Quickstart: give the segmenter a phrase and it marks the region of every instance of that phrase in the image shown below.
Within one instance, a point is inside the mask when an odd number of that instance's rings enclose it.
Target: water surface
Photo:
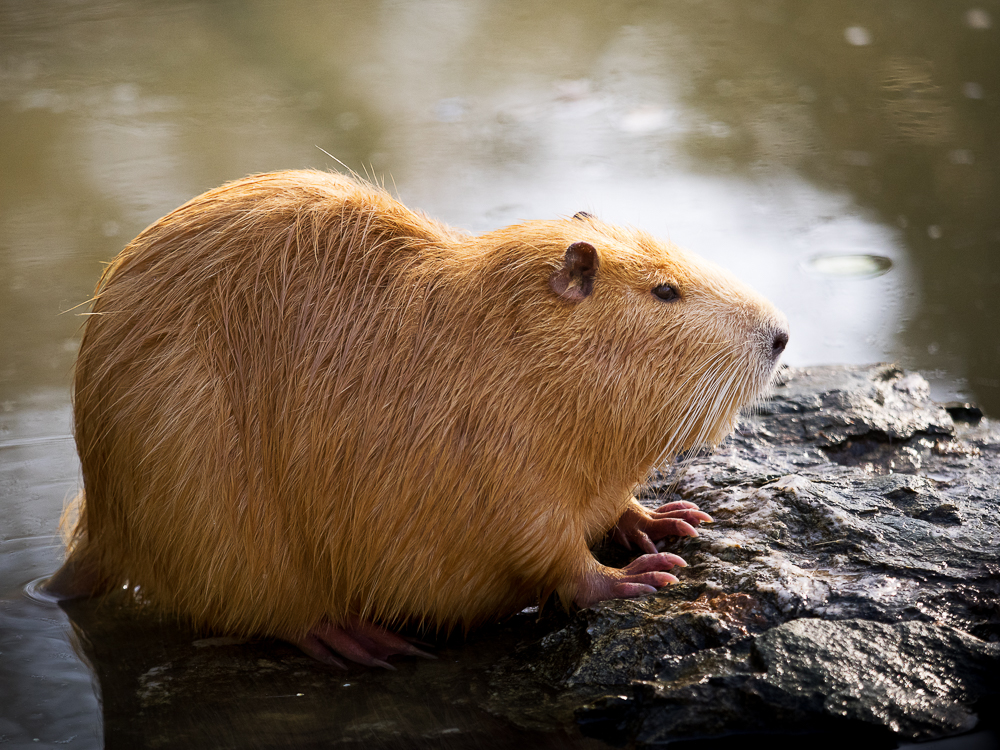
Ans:
[[[326,153],[382,182],[410,205],[476,232],[517,221],[590,211],[609,221],[634,224],[727,265],[787,312],[793,332],[785,360],[793,364],[890,360],[927,372],[940,398],[967,397],[1000,415],[1000,221],[998,185],[1000,6],[997,2],[722,0],[651,2],[263,2],[36,2],[0,4],[0,610],[0,740],[96,746],[102,731],[97,699],[62,611],[25,595],[22,587],[58,566],[57,518],[79,480],[70,431],[69,383],[83,307],[103,267],[144,226],[204,189],[252,172],[291,167],[343,168]],[[864,271],[864,261],[817,264],[816,258],[877,258],[878,273]]]

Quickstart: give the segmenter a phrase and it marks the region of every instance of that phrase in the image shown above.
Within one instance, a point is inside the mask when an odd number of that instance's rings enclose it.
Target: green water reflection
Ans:
[[[792,321],[788,360],[796,364],[891,359],[929,372],[939,395],[965,394],[1000,416],[1000,189],[1000,2],[744,0],[606,1],[278,2],[63,2],[0,2],[0,343],[0,541],[52,532],[76,470],[71,453],[47,440],[68,435],[68,386],[81,320],[75,307],[86,301],[105,263],[144,226],[202,190],[251,172],[294,167],[340,168],[318,146],[358,171],[368,170],[415,207],[473,230],[585,210],[651,230],[730,266],[777,303]],[[892,261],[883,274],[810,274],[809,258],[869,255]],[[51,555],[0,555],[3,592],[50,571]],[[30,696],[30,658],[15,668]],[[26,634],[29,626],[7,624],[7,633]]]

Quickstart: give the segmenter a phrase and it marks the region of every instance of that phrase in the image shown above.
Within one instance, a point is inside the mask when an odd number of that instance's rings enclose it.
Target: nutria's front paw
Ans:
[[[713,519],[708,514],[698,510],[695,504],[684,501],[678,501],[664,504],[652,512],[633,501],[618,521],[613,530],[613,539],[627,549],[632,549],[633,544],[645,552],[652,554],[657,552],[655,542],[667,536],[699,536],[695,528],[702,522],[712,523]]]
[[[430,659],[437,658],[416,647],[410,642],[378,625],[355,618],[341,627],[328,622],[324,622],[312,628],[306,636],[295,643],[306,654],[323,663],[345,669],[345,663],[333,656],[333,652],[351,661],[367,666],[377,666],[392,670],[396,669],[385,660],[391,655],[404,655],[419,656]]]
[[[667,553],[654,553],[640,556],[620,570],[598,565],[586,574],[580,583],[575,603],[581,607],[586,607],[599,601],[618,598],[630,598],[652,593],[665,586],[678,581],[675,576],[667,572],[675,567],[686,567],[686,562],[679,556]]]

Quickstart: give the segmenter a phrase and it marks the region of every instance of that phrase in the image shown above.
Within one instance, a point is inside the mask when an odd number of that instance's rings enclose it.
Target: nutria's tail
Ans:
[[[50,594],[60,599],[70,599],[90,596],[100,592],[103,587],[103,580],[96,557],[88,544],[84,512],[84,493],[82,489],[64,510],[60,522],[59,529],[67,548],[66,559],[62,567],[43,584],[43,588]]]

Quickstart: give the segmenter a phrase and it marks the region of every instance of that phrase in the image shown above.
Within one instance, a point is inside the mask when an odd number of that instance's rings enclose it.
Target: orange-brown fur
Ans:
[[[250,176],[199,196],[143,231],[105,271],[86,325],[75,376],[75,426],[85,493],[66,568],[93,594],[129,582],[161,606],[212,630],[298,639],[319,622],[359,617],[388,624],[415,621],[442,628],[466,627],[509,613],[553,592],[572,602],[584,575],[600,567],[587,549],[632,504],[631,491],[658,459],[722,438],[771,377],[769,333],[781,318],[769,304],[716,267],[637,231],[612,226],[592,218],[529,222],[473,237],[410,211],[381,190],[339,175],[304,171]],[[570,244],[579,240],[597,247],[601,263],[592,295],[577,303],[558,298],[548,282]],[[682,301],[666,305],[649,291],[667,281],[682,289]]]

